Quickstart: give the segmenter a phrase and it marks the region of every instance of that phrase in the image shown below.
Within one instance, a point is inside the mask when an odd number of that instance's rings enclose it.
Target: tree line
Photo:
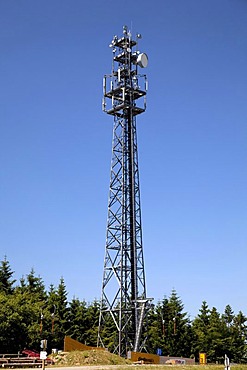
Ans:
[[[68,336],[82,343],[92,346],[96,346],[97,340],[100,303],[97,299],[90,303],[75,298],[68,302],[65,280],[61,278],[58,286],[51,285],[47,291],[41,277],[36,275],[33,269],[26,276],[21,278],[19,282],[13,279],[13,273],[9,262],[6,257],[0,262],[0,353],[16,353],[26,348],[40,351],[40,343],[42,339],[47,339],[49,352],[52,348],[63,349],[64,335]],[[169,297],[165,297],[156,304],[151,305],[148,316],[147,343],[147,348],[150,353],[157,353],[158,349],[166,356],[193,357],[198,361],[199,353],[203,352],[207,354],[208,362],[223,362],[225,353],[233,363],[247,363],[247,319],[241,311],[235,314],[229,304],[225,308],[224,313],[219,313],[215,307],[209,309],[208,305],[204,300],[196,317],[192,320],[184,310],[184,306],[176,291],[173,289]],[[110,326],[105,331],[104,343],[107,343],[108,349],[112,350],[114,346],[114,335]]]

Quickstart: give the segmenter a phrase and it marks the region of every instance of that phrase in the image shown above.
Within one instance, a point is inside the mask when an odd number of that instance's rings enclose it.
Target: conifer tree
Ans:
[[[217,362],[215,361],[222,362],[222,364],[224,360],[224,356],[226,352],[225,338],[226,332],[226,324],[221,318],[219,313],[215,307],[213,307],[210,312],[209,320],[208,333],[208,341],[210,344],[207,355],[208,361],[213,362]]]
[[[47,297],[44,283],[41,277],[40,276],[36,276],[34,270],[33,267],[28,275],[27,274],[25,286],[27,291],[32,294],[33,293],[41,299],[45,300]]]
[[[81,301],[77,298],[73,298],[69,305],[67,319],[68,323],[68,327],[66,333],[66,335],[82,343],[85,343],[87,339],[86,336],[86,331],[88,330],[87,321],[87,305],[85,301],[86,300]]]
[[[229,328],[232,325],[234,317],[234,312],[231,307],[232,306],[228,305],[225,307],[224,314],[222,316],[223,321],[225,322],[227,327]]]
[[[148,318],[147,339],[147,348],[148,352],[156,354],[158,349],[162,349],[161,350],[163,354],[166,352],[164,341],[164,331],[161,329],[163,328],[162,323],[163,314],[162,307],[162,302],[158,302],[156,306],[152,303],[148,312]]]
[[[165,297],[161,302],[158,302],[157,306],[150,313],[150,323],[148,332],[149,336],[148,343],[148,347],[152,353],[157,353],[157,349],[161,349],[163,355],[178,356],[183,356],[187,357],[191,355],[190,340],[191,342],[191,325],[187,313],[183,311],[184,307],[182,302],[175,290],[172,290],[169,300]]]
[[[221,316],[221,318],[224,324],[224,337],[223,342],[224,340],[225,353],[232,361],[235,345],[235,343],[233,343],[233,335],[234,331],[233,328],[234,312],[229,304],[225,308],[224,312]]]
[[[14,273],[11,269],[9,261],[8,261],[6,256],[5,255],[4,260],[1,261],[0,270],[0,291],[4,292],[7,294],[12,294],[14,290],[13,285],[16,281],[17,280],[12,279],[12,277]]]
[[[203,301],[201,307],[199,311],[199,313],[192,323],[192,330],[193,336],[192,347],[192,351],[195,355],[196,361],[199,361],[199,353],[208,353],[209,348],[210,344],[208,336],[209,322],[210,314],[210,310],[206,302],[207,301]]]
[[[51,286],[48,298],[47,306],[50,313],[50,319],[51,329],[49,334],[50,342],[52,342],[52,348],[63,349],[64,343],[64,338],[66,334],[68,327],[68,307],[67,294],[65,283],[63,277],[61,277],[60,282],[57,289]],[[53,326],[52,323],[53,319],[54,321]]]
[[[246,322],[247,320],[246,316],[241,312],[243,311],[239,311],[239,313],[234,317],[232,327],[232,344],[235,344],[232,348],[231,356],[232,356],[231,360],[234,362],[241,363],[247,363],[247,344],[246,346],[247,329]]]
[[[99,301],[95,299],[92,303],[88,306],[86,316],[87,314],[87,325],[88,327],[85,334],[86,338],[86,344],[92,346],[96,346],[97,344],[98,327],[99,319],[100,305]]]
[[[191,328],[189,319],[187,314],[184,310],[184,306],[181,299],[178,296],[175,290],[172,290],[171,295],[169,299],[168,306],[169,321],[168,322],[167,328],[169,339],[167,342],[168,354],[172,356],[180,356],[189,357],[191,354],[190,342],[191,336]]]

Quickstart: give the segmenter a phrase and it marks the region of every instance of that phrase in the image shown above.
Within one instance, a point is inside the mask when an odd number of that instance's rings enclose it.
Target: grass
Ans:
[[[207,364],[209,365],[199,365],[195,364],[197,365],[141,365],[141,370],[168,370],[169,367],[169,370],[224,370],[225,368],[223,364],[221,365]],[[247,365],[231,365],[231,370],[247,370]],[[120,369],[124,370],[124,367]],[[129,368],[125,367],[126,370]]]
[[[123,358],[119,356],[106,351],[91,350],[89,351],[76,351],[52,355],[56,366],[62,367],[63,366],[92,366],[96,365],[98,368],[100,370],[101,366],[104,370],[113,368],[112,364],[113,365],[117,365],[117,370],[131,370],[130,367],[132,368],[135,367],[141,370],[224,370],[225,368],[223,364],[221,365],[207,364],[209,365],[144,365],[135,365],[130,361]],[[247,370],[247,365],[231,365],[231,370]]]
[[[220,365],[211,364],[205,365],[201,365],[195,364],[197,365],[150,365],[148,366],[144,365],[142,366],[142,370],[150,370],[151,367],[152,369],[153,370],[163,370],[164,368],[168,370],[167,367],[171,367],[172,369],[173,370],[224,370],[225,368],[224,364]],[[247,370],[247,365],[231,365],[231,370]]]

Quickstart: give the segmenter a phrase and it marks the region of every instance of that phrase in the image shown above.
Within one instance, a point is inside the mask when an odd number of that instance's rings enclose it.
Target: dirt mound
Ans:
[[[53,356],[53,360],[55,365],[60,366],[71,366],[94,365],[121,365],[130,364],[131,362],[119,356],[103,350],[91,350],[87,351],[80,351],[64,352]]]

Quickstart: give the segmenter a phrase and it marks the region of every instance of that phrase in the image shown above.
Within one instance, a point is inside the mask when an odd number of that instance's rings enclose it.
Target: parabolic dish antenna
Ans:
[[[147,54],[143,53],[140,53],[137,58],[137,59],[136,63],[142,68],[146,68],[148,64],[148,59]]]

